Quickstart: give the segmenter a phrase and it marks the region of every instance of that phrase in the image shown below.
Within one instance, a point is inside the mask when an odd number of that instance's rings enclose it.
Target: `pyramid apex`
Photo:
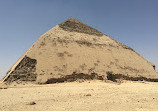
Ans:
[[[65,21],[71,21],[78,22],[82,22],[80,21],[75,18],[69,18]]]
[[[84,25],[82,24],[87,25],[85,24],[79,20],[75,18],[69,18],[67,19],[63,22],[60,24],[64,24],[70,22],[68,23],[73,23],[71,22],[80,24]]]
[[[59,23],[59,27],[66,31],[75,32],[81,33],[85,33],[91,35],[101,36],[104,34],[99,31],[95,29],[80,21],[74,18],[69,18],[63,22],[60,24]]]

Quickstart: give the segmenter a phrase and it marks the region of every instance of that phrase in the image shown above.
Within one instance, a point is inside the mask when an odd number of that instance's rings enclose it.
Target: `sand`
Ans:
[[[157,111],[158,109],[158,83],[150,82],[131,82],[127,81],[121,84],[113,83],[112,82],[108,83],[101,81],[96,80],[96,81],[75,82],[61,83],[57,84],[39,85],[28,84],[22,85],[12,85],[7,89],[0,89],[0,111]]]

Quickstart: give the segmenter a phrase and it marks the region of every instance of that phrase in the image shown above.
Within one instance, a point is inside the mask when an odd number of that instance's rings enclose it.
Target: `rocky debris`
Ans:
[[[8,86],[4,84],[0,84],[0,89],[8,89]]]
[[[134,77],[127,76],[120,74],[114,74],[113,72],[109,72],[108,70],[107,75],[107,80],[110,80],[114,82],[120,82],[118,81],[122,82],[120,81],[125,80],[137,81],[141,81],[139,82],[144,83],[146,81],[154,82],[158,82],[158,79],[154,79],[148,78],[142,76]]]
[[[51,78],[46,81],[47,84],[56,83],[61,83],[66,81],[69,82],[77,81],[78,79],[85,80],[95,80],[93,79],[102,80],[106,79],[102,76],[100,76],[96,73],[87,74],[81,73],[75,73],[75,71],[72,75],[68,75],[60,78]]]

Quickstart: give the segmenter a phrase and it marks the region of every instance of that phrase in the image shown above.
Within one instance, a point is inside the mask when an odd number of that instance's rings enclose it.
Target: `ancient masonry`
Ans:
[[[71,18],[67,20],[51,29],[40,37],[24,54],[11,68],[6,75],[3,80],[3,82],[10,83],[18,81],[30,81],[36,83],[52,83],[68,81],[74,81],[78,79],[84,79],[93,80],[91,79],[108,80],[117,81],[117,79],[135,80],[139,80],[158,81],[158,75],[154,69],[156,67],[141,56],[131,48],[117,41],[112,38],[89,26],[75,19]]]

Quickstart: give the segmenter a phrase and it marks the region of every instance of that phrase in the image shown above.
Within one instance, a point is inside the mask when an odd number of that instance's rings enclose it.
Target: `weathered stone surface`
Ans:
[[[102,36],[104,34],[99,31],[81,22],[75,19],[71,18],[69,19],[64,22],[58,25],[63,29],[63,30],[75,32],[84,33],[92,35]]]
[[[26,55],[16,67],[12,73],[11,72],[9,76],[5,81],[9,82],[18,81],[16,80],[25,81],[35,81],[36,79],[36,73],[35,75],[37,60],[35,59],[31,59],[31,58],[27,56]]]
[[[131,48],[94,29],[87,25],[75,19],[69,19],[64,22],[56,26],[41,36],[26,52],[13,66],[8,72],[6,77],[4,78],[3,82],[5,81],[11,83],[14,81],[34,81],[38,83],[52,83],[68,81],[75,81],[78,79],[86,80],[85,79],[93,80],[92,79],[106,80],[117,81],[117,79],[123,79],[136,81],[138,80],[157,81],[158,75],[154,69],[154,65],[145,59]]]

